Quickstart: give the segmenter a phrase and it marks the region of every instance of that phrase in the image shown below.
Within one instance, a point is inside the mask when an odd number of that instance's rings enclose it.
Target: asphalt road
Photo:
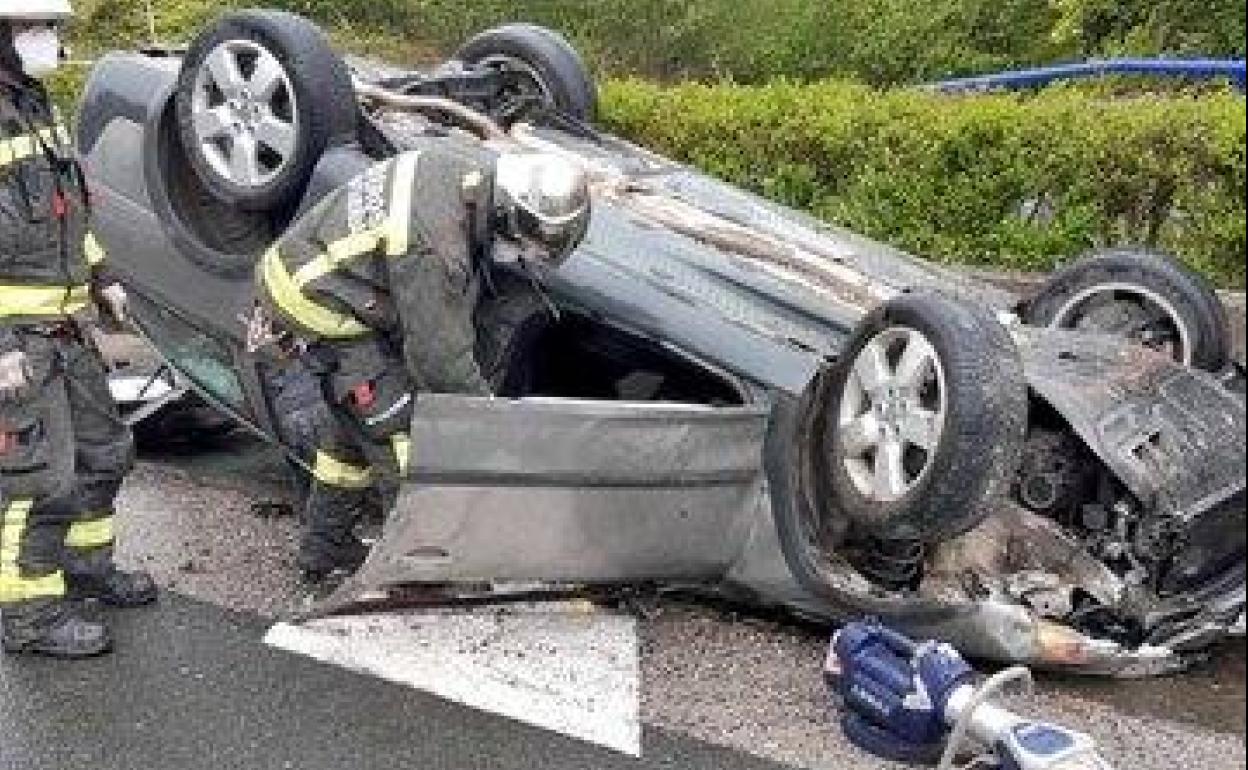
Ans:
[[[425,770],[497,769],[602,770],[780,770],[777,764],[657,729],[646,731],[644,759],[638,760],[478,711],[459,707],[419,692],[266,647],[260,642],[265,625],[209,605],[168,595],[159,607],[129,612],[114,619],[121,651],[110,657],[69,665],[52,661],[0,659],[0,770],[148,770],[329,770],[421,768]]]
[[[734,752],[715,753],[703,744],[723,746],[797,767],[827,770],[887,768],[860,754],[841,739],[819,673],[828,632],[689,602],[659,601],[641,615],[641,706],[646,754],[644,764],[620,764],[620,758],[376,680],[337,671],[254,645],[260,628],[301,601],[291,566],[296,522],[255,518],[251,503],[285,497],[280,462],[241,439],[213,453],[147,459],[122,492],[123,559],[152,570],[167,587],[207,604],[169,603],[151,619],[126,620],[119,656],[73,668],[0,664],[0,769],[77,766],[14,763],[14,751],[81,741],[82,759],[121,756],[100,769],[160,766],[147,729],[173,736],[190,764],[166,761],[163,766],[194,768],[209,745],[235,764],[216,762],[211,767],[323,767],[327,756],[341,760],[335,767],[722,767],[760,767]],[[1118,768],[1228,770],[1245,766],[1245,652],[1241,643],[1219,650],[1210,664],[1178,678],[1137,682],[1042,678],[1038,696],[1015,702],[1020,710],[1094,734]],[[187,712],[173,726],[125,712],[127,703],[158,704]],[[134,697],[109,701],[92,694],[84,707],[74,704],[75,695],[111,683],[129,686]],[[211,651],[211,668],[201,681],[181,660],[199,660],[197,651]],[[34,682],[49,683],[33,707],[15,700]],[[236,708],[215,695],[232,689],[249,690]],[[415,743],[404,723],[439,739]],[[84,719],[100,743],[93,749],[77,724]],[[337,737],[331,746],[323,729],[307,734],[306,719]],[[351,764],[357,752],[371,752],[375,762]],[[514,748],[505,753],[478,746],[482,743]],[[36,719],[46,726],[24,736]],[[263,747],[281,735],[271,752]],[[408,762],[389,765],[391,755]]]

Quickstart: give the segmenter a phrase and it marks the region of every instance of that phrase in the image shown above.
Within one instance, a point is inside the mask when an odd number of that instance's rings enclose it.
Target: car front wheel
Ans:
[[[831,370],[823,429],[827,497],[825,509],[844,524],[853,536],[893,542],[935,543],[947,540],[978,526],[1007,495],[1019,464],[1027,421],[1027,398],[1021,358],[1008,332],[989,311],[930,294],[900,296],[878,307],[860,324]]]

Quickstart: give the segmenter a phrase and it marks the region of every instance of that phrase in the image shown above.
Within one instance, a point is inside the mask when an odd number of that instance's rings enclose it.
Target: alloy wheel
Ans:
[[[282,63],[263,46],[248,40],[231,40],[221,43],[208,54],[196,75],[192,104],[193,129],[203,155],[216,173],[229,182],[243,188],[262,188],[280,174],[293,160],[297,150],[299,130],[296,91]]]
[[[931,342],[919,331],[906,327],[891,327],[875,335],[862,347],[853,363],[840,408],[838,437],[845,470],[859,493],[873,502],[886,503],[901,499],[919,484],[930,469],[945,426],[947,407],[947,394],[943,366]]]

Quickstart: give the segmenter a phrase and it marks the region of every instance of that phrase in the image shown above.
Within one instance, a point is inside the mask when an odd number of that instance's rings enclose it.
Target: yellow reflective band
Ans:
[[[322,451],[317,453],[313,474],[316,480],[329,486],[348,489],[363,489],[369,487],[372,481],[372,474],[371,469],[348,464]]]
[[[0,512],[0,578],[19,575],[18,561],[22,538],[30,511],[33,507],[33,500],[14,500]]]
[[[415,180],[420,156],[418,152],[410,152],[400,155],[395,162],[389,216],[386,255],[392,257],[402,256],[408,252],[410,242],[411,211]]]
[[[66,287],[56,286],[24,286],[0,285],[0,318],[47,317],[60,317],[73,315],[85,309],[90,301],[90,292],[87,286]]]
[[[340,265],[354,258],[368,254],[376,249],[382,242],[385,233],[381,230],[375,229],[351,234],[329,244],[327,252],[312,260],[295,272],[294,281],[300,288],[332,272]]]
[[[262,261],[262,278],[272,300],[295,322],[313,332],[327,338],[343,339],[359,337],[369,333],[369,328],[351,316],[333,311],[308,299],[290,275],[277,248],[273,248],[266,253]]]
[[[366,230],[346,236],[328,245],[328,258],[334,262],[343,262],[356,257],[365,255],[377,248],[384,236],[383,232],[379,230]]]
[[[50,575],[34,578],[22,578],[18,562],[21,545],[28,518],[33,506],[33,500],[14,500],[0,512],[0,604],[14,604],[37,599],[62,597],[67,592],[63,573],[58,571]]]
[[[83,246],[85,258],[88,264],[93,267],[100,265],[105,261],[107,256],[106,252],[93,233],[89,232],[85,235]]]
[[[27,135],[0,141],[0,168],[20,161],[37,154],[41,148],[41,142],[33,136]],[[45,144],[69,143],[69,134],[61,125],[54,128],[41,129],[37,135]]]
[[[410,225],[413,188],[420,153],[410,152],[399,157],[393,164],[391,200],[386,222],[383,226],[352,233],[326,245],[326,253],[317,256],[294,272],[293,283],[301,289],[311,283],[330,274],[341,265],[353,259],[373,253],[384,243],[386,256],[401,256],[407,252],[410,242]]]
[[[114,541],[114,518],[112,515],[92,521],[76,522],[71,525],[66,536],[64,543],[66,547],[78,549],[91,549],[111,545]]]
[[[405,433],[400,433],[392,436],[391,440],[392,446],[400,476],[405,476],[410,466],[411,444],[409,435]]]
[[[301,289],[311,283],[331,273],[337,266],[332,258],[327,254],[322,254],[304,265],[296,271],[293,277],[294,284]]]
[[[15,604],[40,599],[53,599],[65,596],[66,592],[66,586],[63,571],[58,571],[49,575],[35,578],[26,578],[18,576],[0,576],[0,604]]]

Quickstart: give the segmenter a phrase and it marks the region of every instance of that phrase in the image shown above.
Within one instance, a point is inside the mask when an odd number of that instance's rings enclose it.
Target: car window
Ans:
[[[143,297],[135,297],[133,301],[135,314],[144,333],[165,358],[197,387],[208,396],[242,415],[250,416],[252,412],[248,406],[244,388],[235,368],[235,360],[230,346],[200,329],[183,317]]]

